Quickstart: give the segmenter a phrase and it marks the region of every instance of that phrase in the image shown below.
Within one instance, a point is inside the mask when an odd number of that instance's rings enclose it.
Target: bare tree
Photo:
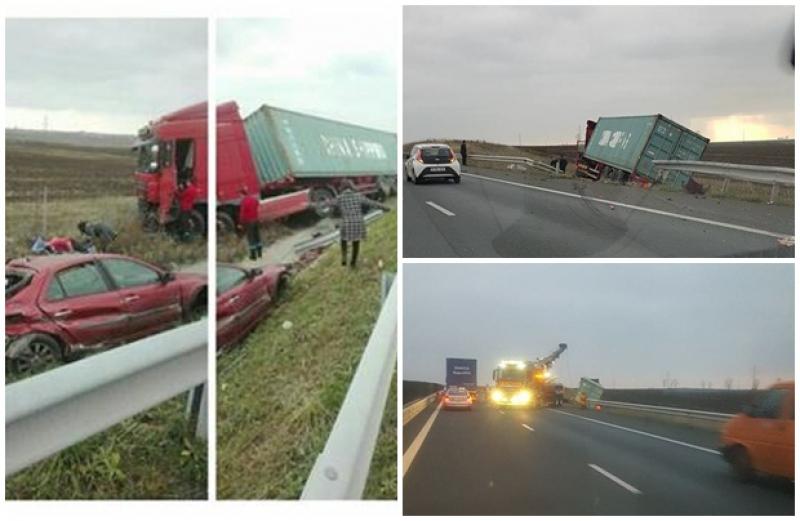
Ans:
[[[731,377],[727,377],[724,381],[724,385],[727,390],[732,390],[733,380]]]

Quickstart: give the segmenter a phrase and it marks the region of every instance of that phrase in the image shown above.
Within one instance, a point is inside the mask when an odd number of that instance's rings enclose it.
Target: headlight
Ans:
[[[496,402],[500,402],[505,400],[505,394],[501,391],[498,389],[496,389],[492,391],[491,395],[491,399]]]
[[[511,399],[511,403],[515,405],[525,405],[531,402],[532,396],[531,392],[526,390],[522,390],[513,395]]]

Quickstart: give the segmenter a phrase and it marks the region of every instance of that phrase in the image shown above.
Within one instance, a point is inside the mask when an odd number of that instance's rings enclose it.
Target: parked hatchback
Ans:
[[[444,395],[442,404],[444,409],[452,409],[471,410],[473,405],[473,400],[468,390],[462,387],[452,387],[447,389]]]
[[[230,264],[218,264],[216,285],[217,295],[217,350],[229,349],[242,340],[257,326],[287,287],[289,274],[286,266],[280,265],[249,269]]]
[[[455,183],[459,183],[461,175],[460,164],[451,148],[445,144],[417,144],[412,149],[404,166],[406,179],[414,183],[418,183],[426,179],[452,179]]]
[[[203,315],[206,309],[207,279],[205,275],[184,273],[178,274],[135,258],[112,254],[66,254],[54,256],[41,256],[11,260],[6,265],[6,368],[12,372],[21,373],[37,372],[48,366],[68,359],[80,351],[101,349],[127,343],[165,330]]]
[[[722,434],[722,455],[731,465],[735,475],[740,479],[747,480],[760,473],[794,479],[794,382],[782,382],[774,385],[754,403],[745,407],[742,413],[738,414],[725,425]]]

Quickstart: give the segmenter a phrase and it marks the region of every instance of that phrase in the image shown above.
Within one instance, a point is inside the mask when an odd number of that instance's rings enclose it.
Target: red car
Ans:
[[[245,269],[231,264],[218,264],[216,284],[217,288],[217,350],[229,349],[242,340],[254,329],[286,288],[288,284],[289,273],[286,266],[277,265],[260,268]]]
[[[134,258],[113,254],[65,254],[52,256],[39,256],[12,260],[6,263],[6,367],[17,373],[36,372],[54,363],[68,359],[81,350],[105,348],[127,343],[170,328],[204,314],[207,307],[207,276],[199,274],[177,274]]]

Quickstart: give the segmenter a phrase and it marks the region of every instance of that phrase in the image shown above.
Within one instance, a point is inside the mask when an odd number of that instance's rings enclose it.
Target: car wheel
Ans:
[[[207,315],[207,291],[203,288],[194,299],[191,304],[185,315],[184,320],[187,323],[193,322],[201,319]]]
[[[412,179],[411,180],[413,184],[420,184],[420,181],[418,177],[412,175]]]
[[[34,374],[43,372],[62,363],[63,357],[61,347],[57,341],[51,336],[43,334],[33,334],[26,339],[24,347],[14,354],[12,360],[12,369],[15,374]]]
[[[280,300],[284,298],[288,290],[289,284],[289,276],[285,274],[280,276],[276,289],[275,300]]]
[[[157,233],[160,229],[160,225],[159,218],[156,212],[152,211],[148,211],[142,215],[142,228],[145,233]]]
[[[738,446],[731,449],[729,459],[733,473],[737,480],[744,482],[750,481],[754,476],[754,471],[747,451],[743,446]]]
[[[455,184],[459,184],[460,182],[460,177],[458,177],[454,178],[454,180]]]

